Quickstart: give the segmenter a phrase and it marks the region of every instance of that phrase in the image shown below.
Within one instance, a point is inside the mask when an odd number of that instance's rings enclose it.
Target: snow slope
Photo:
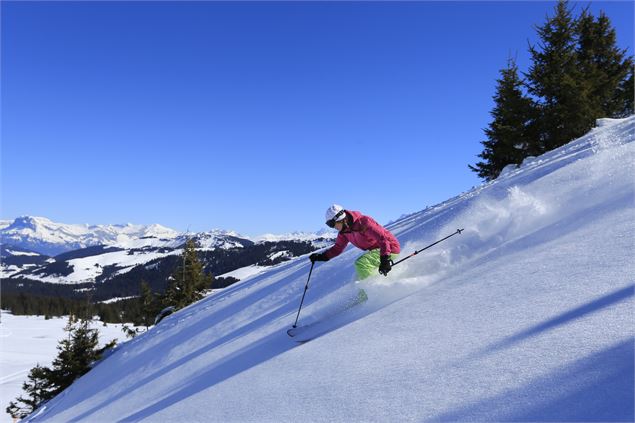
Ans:
[[[288,338],[285,331],[293,322],[310,266],[306,257],[284,263],[176,313],[145,334],[134,339],[30,417],[28,421],[66,422],[165,421],[271,422],[442,421],[634,421],[634,332],[633,317],[635,230],[635,117],[620,121],[610,121],[580,139],[511,170],[497,180],[418,213],[405,216],[390,225],[407,254],[463,227],[465,232],[395,267],[387,278],[377,276],[362,283],[370,298],[368,302],[334,318],[324,318],[358,290],[353,281],[353,262],[360,252],[351,248],[332,261],[316,265],[299,322],[316,322],[323,335],[302,345]]]

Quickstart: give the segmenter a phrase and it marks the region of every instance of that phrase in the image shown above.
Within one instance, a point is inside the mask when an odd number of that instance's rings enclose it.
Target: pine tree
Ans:
[[[152,325],[155,317],[160,310],[160,306],[155,295],[152,291],[148,283],[142,280],[140,284],[140,309],[142,323],[147,327]]]
[[[617,48],[616,33],[609,19],[603,11],[596,20],[586,8],[577,20],[576,28],[578,35],[578,67],[590,91],[590,100],[594,118],[605,117],[622,117],[628,114],[628,102],[624,102],[624,92],[620,90],[632,70],[633,64],[632,58],[627,57],[627,50]],[[633,96],[632,90],[630,93],[631,105]]]
[[[38,365],[30,370],[27,381],[23,383],[22,388],[27,395],[26,397],[20,395],[15,402],[11,401],[5,411],[15,418],[20,419],[25,417],[37,409],[40,405],[53,397],[52,393],[53,389],[50,379],[50,375],[51,369],[44,367]]]
[[[541,100],[540,116],[541,146],[543,151],[548,151],[565,144],[589,131],[594,125],[595,113],[592,100],[593,88],[578,67],[579,63],[577,48],[576,23],[566,0],[560,0],[556,6],[554,17],[548,17],[545,24],[536,28],[541,41],[539,50],[531,45],[530,52],[533,62],[527,75],[529,93]]]
[[[98,342],[98,331],[95,329],[89,329],[89,320],[81,320],[75,323],[71,317],[64,330],[67,332],[67,337],[59,342],[58,347],[58,355],[53,362],[51,374],[51,381],[55,386],[53,392],[55,396],[73,383],[78,378],[89,371],[92,364],[99,359],[99,352],[97,348]]]
[[[621,82],[616,94],[617,101],[619,101],[621,113],[616,117],[626,117],[635,113],[635,95],[634,76],[635,70],[632,64],[631,65],[629,71],[625,80]],[[632,58],[630,62],[633,62]]]
[[[197,246],[195,240],[188,240],[185,246],[183,254],[176,269],[170,278],[168,287],[164,295],[163,300],[164,306],[173,306],[179,309],[203,298],[203,292],[211,286],[212,280],[211,276],[204,273],[202,264],[198,257],[196,249]]]
[[[26,398],[21,396],[16,399],[17,403],[12,401],[6,411],[15,417],[23,417],[29,414],[45,402],[57,395],[69,386],[78,378],[89,371],[93,363],[100,359],[104,349],[97,349],[98,341],[98,330],[88,328],[89,322],[86,320],[76,321],[72,315],[63,331],[67,332],[64,338],[57,344],[58,354],[54,360],[51,368],[38,366],[32,369],[27,382],[23,385],[23,390],[30,396]],[[111,342],[109,346],[115,344]]]
[[[537,112],[534,102],[523,93],[523,81],[519,78],[517,65],[513,59],[509,59],[507,68],[500,71],[502,77],[497,80],[496,93],[493,98],[495,106],[491,113],[493,119],[488,128],[484,130],[487,140],[482,142],[485,150],[478,156],[484,160],[469,168],[478,173],[479,177],[489,180],[496,178],[507,164],[520,164],[526,156],[536,154],[540,147],[536,145],[537,136],[534,124]]]
[[[599,117],[625,117],[634,113],[633,57],[627,57],[625,49],[619,49],[616,44],[616,34],[607,16],[602,12],[597,19],[590,14],[587,7],[575,20],[566,0],[558,0],[553,17],[548,17],[544,25],[535,27],[540,39],[538,47],[530,46],[530,52],[533,62],[524,82],[519,80],[515,64],[510,64],[501,74],[494,99],[496,105],[491,113],[493,120],[485,131],[488,140],[482,142],[485,150],[478,156],[484,160],[469,168],[488,181],[496,177],[508,163],[520,163],[527,155],[537,155],[558,147],[588,132]],[[523,84],[531,98],[524,96],[522,91]]]

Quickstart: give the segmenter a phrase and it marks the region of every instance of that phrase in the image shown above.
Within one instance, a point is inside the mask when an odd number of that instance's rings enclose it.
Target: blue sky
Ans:
[[[481,150],[482,130],[489,122],[496,77],[510,55],[517,57],[520,70],[528,69],[527,42],[535,42],[534,25],[540,25],[553,10],[555,2],[276,2],[187,2],[1,2],[2,10],[2,219],[28,214],[66,223],[158,223],[180,230],[232,229],[247,235],[321,229],[325,209],[333,202],[371,215],[383,223],[442,201],[481,183],[467,167]],[[633,55],[633,2],[594,2],[591,11],[605,10],[617,30],[619,44]],[[572,3],[578,10],[588,3]]]

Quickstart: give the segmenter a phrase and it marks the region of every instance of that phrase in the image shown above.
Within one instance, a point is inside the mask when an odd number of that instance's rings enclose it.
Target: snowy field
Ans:
[[[463,227],[466,231],[395,267],[387,278],[376,276],[356,286],[353,263],[361,252],[351,248],[335,259],[315,266],[299,324],[317,322],[313,330],[318,337],[301,345],[285,334],[294,320],[310,267],[307,256],[281,264],[173,314],[153,329],[129,342],[60,395],[34,413],[27,421],[66,422],[301,422],[548,421],[634,421],[635,163],[635,117],[619,121],[606,121],[584,137],[508,171],[498,179],[437,205],[398,219],[389,226],[401,242],[405,255]],[[346,313],[327,317],[356,292],[359,285],[366,289],[370,300]]]
[[[64,335],[64,330],[69,318],[54,318],[47,320],[42,316],[15,316],[2,309],[0,332],[0,423],[12,422],[11,416],[4,411],[9,403],[22,393],[22,384],[26,381],[29,371],[38,363],[44,366],[49,366],[57,355],[57,345]],[[100,347],[115,338],[122,342],[127,339],[121,330],[122,325],[112,324],[105,326],[100,322],[95,322],[91,327],[99,330],[100,336]]]

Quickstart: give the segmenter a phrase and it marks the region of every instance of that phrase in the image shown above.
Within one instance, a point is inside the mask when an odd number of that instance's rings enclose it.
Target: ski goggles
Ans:
[[[345,210],[341,210],[332,218],[326,221],[326,225],[331,228],[334,228],[337,221],[341,220],[341,217],[345,215]]]

